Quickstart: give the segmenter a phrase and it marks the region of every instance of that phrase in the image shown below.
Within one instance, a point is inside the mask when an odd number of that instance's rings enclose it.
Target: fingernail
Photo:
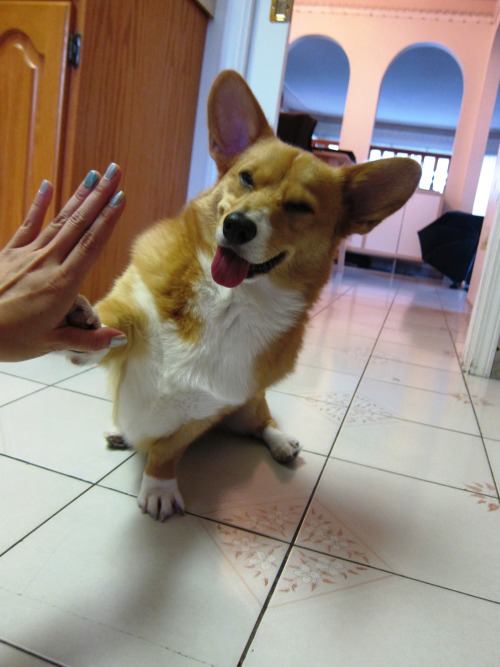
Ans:
[[[85,179],[84,184],[89,189],[93,188],[96,183],[98,179],[98,175],[96,171],[92,170],[90,170]]]
[[[118,335],[110,339],[110,341],[108,347],[111,348],[116,348],[121,347],[126,345],[128,341],[127,336],[123,335]]]
[[[43,195],[44,194],[46,193],[49,188],[50,184],[50,182],[49,181],[44,179],[41,184],[39,189],[39,193]]]
[[[116,175],[118,169],[118,165],[117,164],[112,162],[108,167],[104,175],[104,178],[109,181],[110,180]]]
[[[113,207],[117,207],[123,200],[125,196],[125,194],[123,191],[119,191],[115,193],[115,195],[110,199],[109,204],[109,206]]]

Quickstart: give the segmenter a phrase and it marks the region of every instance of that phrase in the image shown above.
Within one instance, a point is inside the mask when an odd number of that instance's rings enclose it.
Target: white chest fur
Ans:
[[[175,431],[186,422],[211,416],[223,408],[241,405],[255,392],[254,373],[256,357],[281,334],[293,326],[305,306],[301,293],[282,290],[264,276],[244,283],[233,290],[217,285],[208,277],[197,286],[192,312],[202,321],[201,338],[194,344],[182,339],[174,322],[160,320],[153,300],[142,281],[138,277],[133,297],[147,313],[149,322],[149,352],[146,359],[130,360],[120,392],[117,414],[118,427],[131,443],[145,437],[159,437]]]

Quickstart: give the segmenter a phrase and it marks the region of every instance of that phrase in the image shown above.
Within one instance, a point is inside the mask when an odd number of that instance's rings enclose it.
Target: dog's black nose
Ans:
[[[252,240],[257,235],[257,227],[255,223],[242,212],[234,212],[226,216],[223,225],[223,233],[225,238],[231,243],[235,245],[242,245]]]

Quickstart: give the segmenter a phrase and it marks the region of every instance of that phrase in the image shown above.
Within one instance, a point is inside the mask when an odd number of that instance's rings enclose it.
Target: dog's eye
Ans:
[[[313,209],[308,203],[300,201],[287,201],[283,203],[283,207],[285,211],[289,213],[302,214],[309,214],[314,213]]]
[[[248,171],[244,171],[240,173],[240,183],[246,187],[250,188],[254,188],[254,183],[253,178],[251,172]]]

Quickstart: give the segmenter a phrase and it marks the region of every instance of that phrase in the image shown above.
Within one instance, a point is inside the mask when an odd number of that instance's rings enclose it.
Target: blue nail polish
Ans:
[[[119,191],[114,194],[114,196],[110,199],[109,203],[109,206],[113,207],[117,207],[123,200],[125,196],[124,192],[123,191]]]
[[[90,189],[94,187],[94,186],[98,180],[98,175],[96,171],[92,170],[90,170],[85,179],[84,184],[86,187]]]
[[[50,182],[49,181],[44,179],[41,184],[39,189],[39,193],[43,195],[44,194],[46,193],[49,188],[50,184]]]
[[[116,175],[118,169],[118,165],[112,162],[108,167],[104,175],[104,178],[109,181],[110,180]]]

